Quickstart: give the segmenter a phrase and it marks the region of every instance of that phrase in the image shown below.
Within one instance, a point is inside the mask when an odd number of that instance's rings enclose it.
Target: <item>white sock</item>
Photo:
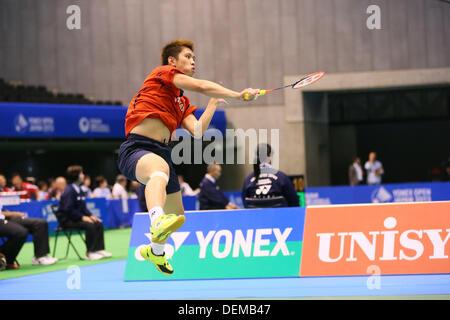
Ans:
[[[165,244],[151,243],[151,246],[153,254],[158,255],[163,255],[164,251]]]
[[[160,216],[163,214],[164,214],[162,207],[157,206],[150,209],[149,212],[151,223],[153,226],[154,221]]]

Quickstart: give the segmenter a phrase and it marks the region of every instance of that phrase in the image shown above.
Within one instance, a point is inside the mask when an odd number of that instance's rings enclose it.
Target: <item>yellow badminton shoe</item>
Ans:
[[[151,245],[147,245],[149,246],[142,247],[140,251],[141,256],[146,260],[147,260],[153,263],[157,269],[159,271],[164,274],[169,275],[173,274],[173,268],[170,263],[166,260],[165,254],[161,255],[156,255],[152,252]]]
[[[150,228],[151,236],[151,241],[154,243],[158,243],[162,244],[167,240],[171,233],[177,230],[183,225],[185,221],[185,215],[167,214],[163,214],[156,219]]]

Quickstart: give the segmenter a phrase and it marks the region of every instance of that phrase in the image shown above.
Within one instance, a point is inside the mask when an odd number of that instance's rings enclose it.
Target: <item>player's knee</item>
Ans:
[[[154,169],[152,170],[151,170],[150,174],[153,174],[155,172],[162,172],[166,174],[168,176],[170,174],[170,170],[168,164],[164,161],[160,162],[162,163],[158,163],[158,165],[151,169]]]
[[[165,179],[167,176],[167,181],[170,173],[170,170],[168,164],[164,161],[159,161],[161,162],[155,164],[154,162],[147,165],[144,164],[139,166],[139,170],[137,170],[136,175],[139,181],[140,182],[144,184],[148,184],[152,177],[160,176],[161,177]]]
[[[169,180],[169,174],[163,171],[153,171],[150,175],[147,184],[151,181],[155,179],[161,179],[166,183],[164,184],[168,184]]]

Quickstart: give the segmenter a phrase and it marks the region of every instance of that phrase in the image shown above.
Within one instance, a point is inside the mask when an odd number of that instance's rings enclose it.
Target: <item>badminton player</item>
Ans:
[[[169,43],[162,49],[161,54],[162,65],[154,69],[146,78],[142,87],[131,101],[128,107],[125,122],[125,132],[127,139],[120,147],[118,157],[118,166],[120,170],[128,179],[137,181],[145,185],[145,198],[151,221],[151,244],[142,248],[140,252],[144,259],[152,262],[160,272],[169,275],[173,273],[173,268],[167,260],[164,253],[164,246],[171,233],[179,229],[185,221],[184,210],[178,177],[174,170],[171,159],[171,149],[168,145],[172,133],[180,126],[196,137],[201,137],[208,127],[218,104],[225,101],[221,98],[249,101],[255,99],[259,93],[259,89],[246,89],[240,92],[233,91],[211,81],[196,79],[192,77],[195,72],[195,64],[194,43],[188,40],[180,39]],[[211,98],[202,116],[198,120],[193,114],[196,109],[184,94],[184,90],[198,92]]]

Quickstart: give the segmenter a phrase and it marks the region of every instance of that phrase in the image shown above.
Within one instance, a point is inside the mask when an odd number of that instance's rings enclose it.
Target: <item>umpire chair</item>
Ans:
[[[72,241],[72,237],[73,233],[78,233],[84,243],[86,243],[85,244],[87,248],[86,241],[86,240],[82,233],[83,229],[82,228],[72,227],[63,227],[58,220],[58,225],[56,229],[55,230],[55,235],[54,248],[53,257],[56,257],[57,240],[60,233],[63,233],[66,237],[68,241],[65,257],[58,260],[63,260],[67,259],[70,247],[72,247],[76,254],[80,260],[84,260],[77,250],[73,242]],[[52,211],[56,218],[56,213],[58,209],[58,205],[57,204],[53,204],[51,205],[50,206]]]

